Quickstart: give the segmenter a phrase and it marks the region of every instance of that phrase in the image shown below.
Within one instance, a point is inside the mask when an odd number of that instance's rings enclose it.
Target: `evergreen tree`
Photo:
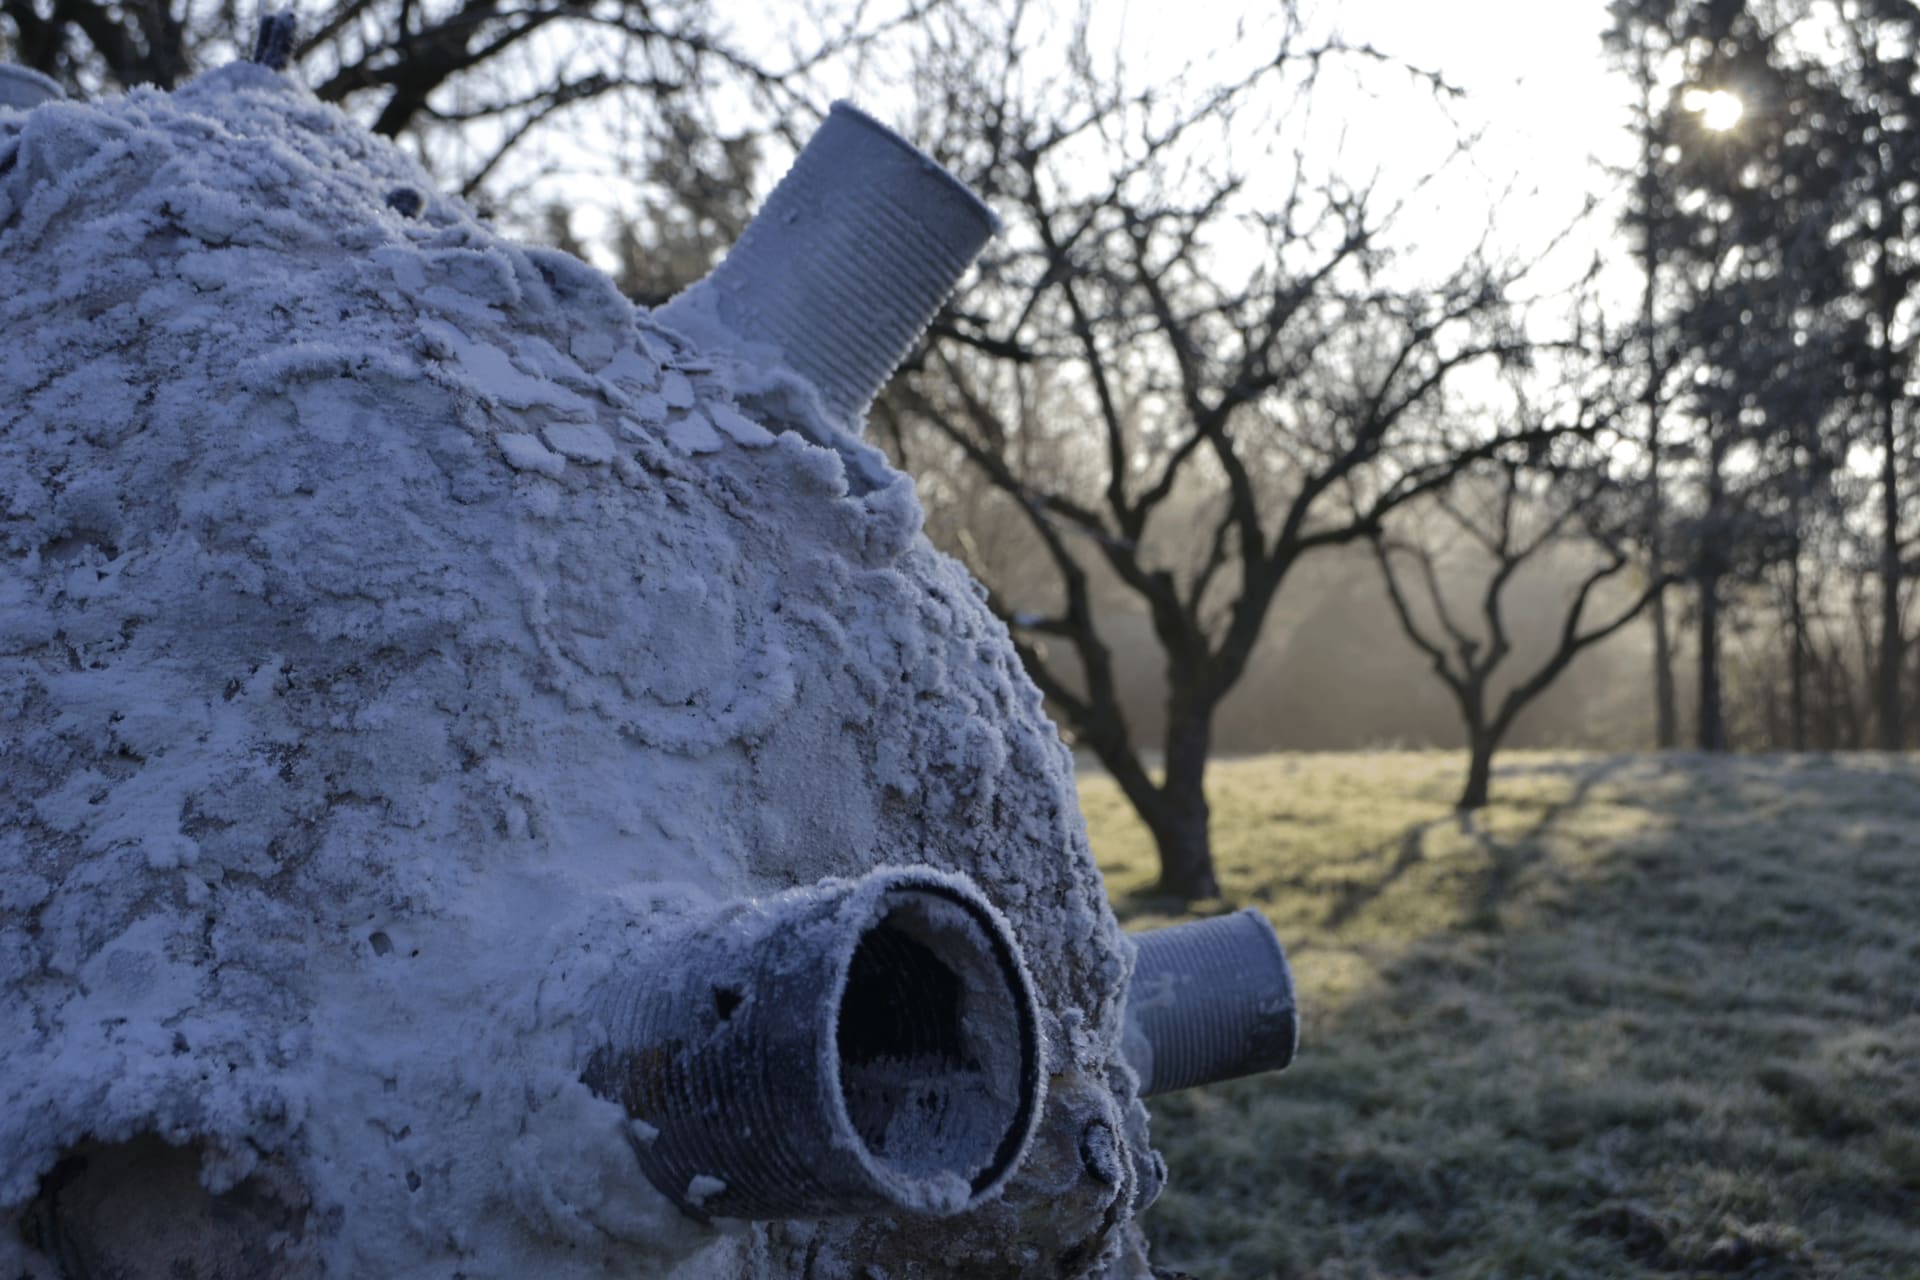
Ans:
[[[1851,161],[1845,214],[1862,354],[1854,386],[1861,408],[1865,435],[1877,455],[1878,627],[1872,644],[1876,741],[1883,749],[1899,750],[1906,741],[1901,674],[1910,644],[1902,623],[1908,563],[1915,540],[1903,509],[1911,477],[1915,430],[1907,387],[1913,373],[1915,293],[1920,271],[1914,240],[1920,225],[1920,69],[1920,10],[1907,0],[1847,0],[1823,15],[1823,27],[1833,31],[1831,64],[1845,107],[1828,128]]]
[[[1637,371],[1641,389],[1638,399],[1644,417],[1645,501],[1641,536],[1647,577],[1658,585],[1647,605],[1653,641],[1653,693],[1657,746],[1664,751],[1679,744],[1672,633],[1665,590],[1667,525],[1666,474],[1670,466],[1663,420],[1670,395],[1668,337],[1661,323],[1663,274],[1661,252],[1673,214],[1667,181],[1670,118],[1664,110],[1661,70],[1679,57],[1672,8],[1619,0],[1609,7],[1612,23],[1602,37],[1611,56],[1633,85],[1632,125],[1637,145],[1635,168],[1626,176],[1633,194],[1622,220],[1642,276],[1639,334],[1644,367]]]
[[[1681,436],[1672,446],[1687,492],[1676,500],[1673,549],[1693,587],[1698,643],[1696,742],[1704,750],[1729,747],[1721,656],[1725,613],[1735,586],[1800,553],[1799,527],[1846,449],[1838,406],[1855,356],[1855,331],[1844,302],[1848,288],[1843,199],[1851,159],[1831,134],[1846,108],[1823,67],[1783,39],[1790,25],[1744,0],[1707,0],[1683,7],[1666,0],[1621,0],[1615,7],[1617,46],[1664,48],[1664,99],[1652,104],[1646,136],[1666,139],[1639,190],[1632,217],[1646,241],[1645,258],[1668,273],[1646,308],[1668,338],[1652,383],[1672,377]],[[1790,622],[1804,629],[1804,609],[1791,609]],[[1804,631],[1796,631],[1791,648],[1804,652]]]

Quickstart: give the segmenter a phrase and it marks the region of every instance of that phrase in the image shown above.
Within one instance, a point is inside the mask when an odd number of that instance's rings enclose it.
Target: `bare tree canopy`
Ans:
[[[1519,376],[1511,410],[1546,442],[1526,455],[1478,462],[1453,488],[1407,506],[1371,534],[1370,544],[1397,623],[1456,704],[1468,742],[1468,773],[1457,807],[1468,812],[1490,803],[1493,756],[1524,710],[1558,681],[1577,657],[1634,622],[1668,583],[1664,577],[1636,573],[1644,540],[1645,476],[1632,474],[1633,454],[1614,434],[1622,409],[1613,402],[1611,379],[1590,376],[1582,387],[1572,369],[1590,359],[1583,354]],[[1545,642],[1526,646],[1516,636],[1513,615],[1528,598],[1533,628],[1546,630]],[[1545,383],[1546,403],[1526,393],[1526,382]],[[1560,590],[1541,592],[1543,577],[1549,575]],[[1556,418],[1579,429],[1552,432]],[[1593,363],[1604,365],[1613,355],[1604,351]]]
[[[1186,898],[1215,895],[1204,780],[1215,713],[1241,678],[1279,590],[1304,555],[1367,537],[1390,510],[1445,487],[1474,463],[1540,441],[1537,430],[1502,432],[1477,419],[1425,421],[1419,411],[1464,371],[1518,358],[1529,346],[1507,300],[1516,272],[1473,259],[1440,279],[1411,282],[1393,256],[1395,221],[1412,191],[1315,154],[1314,97],[1322,77],[1387,66],[1375,50],[1310,39],[1291,10],[1242,33],[1237,47],[1174,88],[1131,83],[1124,65],[1097,65],[1084,38],[1056,77],[1037,77],[1046,36],[1032,10],[1011,5],[997,30],[953,27],[932,43],[923,82],[932,87],[922,137],[969,140],[942,157],[993,197],[1008,226],[998,251],[937,331],[931,351],[882,409],[895,433],[927,435],[1005,498],[1050,573],[1036,592],[992,592],[1032,675],[1080,741],[1110,769],[1157,839],[1164,892]],[[1111,657],[1102,592],[1148,616],[1165,661],[1165,773],[1152,776],[1125,715]],[[1445,96],[1445,85],[1416,71],[1386,67]]]

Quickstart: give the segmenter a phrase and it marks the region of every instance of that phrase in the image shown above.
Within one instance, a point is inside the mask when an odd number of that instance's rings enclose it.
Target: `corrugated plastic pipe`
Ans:
[[[827,410],[856,432],[868,406],[999,224],[990,210],[958,180],[891,130],[848,103],[838,102],[718,268],[658,311],[661,321],[712,342],[733,338],[777,348],[783,361],[813,384]]]
[[[0,64],[0,109],[10,108],[24,110],[30,109],[46,101],[65,97],[64,91],[56,81],[36,71],[21,66]]]
[[[1272,925],[1257,910],[1247,909],[1234,914],[1136,934],[1136,962],[1128,993],[1125,1055],[1141,1079],[1140,1095],[1149,1096],[1283,1068],[1293,1059],[1298,1039],[1298,1018],[1290,969]]]
[[[640,1166],[655,1187],[695,1216],[763,1219],[891,1212],[950,1213],[969,1208],[997,1191],[1025,1153],[1039,1112],[1043,1082],[1037,1005],[1023,957],[1005,920],[965,877],[925,869],[880,869],[865,876],[737,903],[661,940],[653,963],[603,991],[594,1015],[604,1034],[582,1076],[599,1094],[622,1103],[632,1120]]]

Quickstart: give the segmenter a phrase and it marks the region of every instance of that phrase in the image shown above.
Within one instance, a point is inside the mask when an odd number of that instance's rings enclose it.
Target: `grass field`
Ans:
[[[1465,827],[1449,809],[1460,783],[1461,757],[1439,754],[1277,756],[1222,764],[1213,774],[1216,856],[1226,897],[1199,912],[1255,904],[1270,916],[1293,956],[1304,1015],[1303,1053],[1288,1073],[1156,1099],[1155,1136],[1171,1167],[1171,1187],[1145,1219],[1160,1262],[1211,1280],[1239,1277],[1578,1277],[1703,1275],[1920,1278],[1920,761],[1876,758],[1506,755],[1495,779],[1495,805]],[[1179,918],[1143,892],[1154,876],[1153,848],[1108,779],[1080,779],[1094,849],[1129,928]]]

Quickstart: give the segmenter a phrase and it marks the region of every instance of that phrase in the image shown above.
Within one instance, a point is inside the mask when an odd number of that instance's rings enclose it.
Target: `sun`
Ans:
[[[1734,93],[1721,89],[1690,88],[1682,96],[1681,103],[1684,109],[1699,114],[1703,128],[1715,132],[1722,132],[1732,129],[1744,115],[1744,105]]]

